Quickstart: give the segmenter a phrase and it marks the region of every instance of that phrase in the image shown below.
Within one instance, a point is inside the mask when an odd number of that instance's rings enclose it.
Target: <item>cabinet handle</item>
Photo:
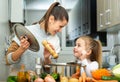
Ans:
[[[107,25],[111,24],[110,20],[111,10],[109,9],[105,11],[105,24]]]
[[[116,13],[118,17],[118,21],[119,20],[120,12],[120,3],[119,5],[120,1],[118,0],[116,0],[117,5],[116,3],[116,9],[118,13]]]
[[[102,20],[103,15],[104,14],[100,13],[100,27],[103,27]]]

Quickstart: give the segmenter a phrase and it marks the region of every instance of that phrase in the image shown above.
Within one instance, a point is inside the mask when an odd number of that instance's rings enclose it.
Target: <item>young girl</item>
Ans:
[[[80,64],[85,65],[85,68],[81,67],[81,74],[84,70],[86,72],[87,76],[92,77],[91,72],[93,70],[97,69],[101,67],[101,62],[102,52],[101,48],[102,48],[100,41],[97,41],[92,38],[88,36],[83,36],[79,37],[76,41],[76,47],[75,45],[73,52],[74,50],[74,56],[78,59],[78,63],[82,63]]]

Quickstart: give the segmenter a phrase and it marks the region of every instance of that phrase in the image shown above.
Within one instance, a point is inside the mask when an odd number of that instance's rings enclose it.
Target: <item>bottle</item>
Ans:
[[[111,70],[117,63],[116,62],[116,55],[110,55],[108,58],[109,66]]]
[[[36,66],[35,64],[35,70],[38,77],[39,77],[42,71],[42,64],[41,66],[42,61],[41,58],[37,57],[39,58],[36,58],[35,62]]]
[[[52,49],[46,40],[43,40],[42,43],[45,48],[50,52],[54,59],[58,58],[58,54]]]
[[[17,75],[18,77],[18,78],[17,82],[27,82],[27,80],[25,74],[25,66],[26,65],[22,64],[20,70]]]

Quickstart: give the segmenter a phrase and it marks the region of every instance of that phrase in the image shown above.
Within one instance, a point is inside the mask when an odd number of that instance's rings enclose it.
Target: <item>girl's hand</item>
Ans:
[[[22,50],[27,50],[29,48],[30,44],[28,41],[28,38],[25,36],[21,36],[20,39],[20,48],[24,49]]]
[[[80,58],[82,60],[86,59],[86,54],[88,53],[84,50],[82,50]]]

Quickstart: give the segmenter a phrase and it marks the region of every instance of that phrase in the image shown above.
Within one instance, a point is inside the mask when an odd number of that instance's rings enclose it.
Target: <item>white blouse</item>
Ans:
[[[35,24],[35,25],[28,26],[24,26],[34,35],[38,42],[40,47],[40,50],[36,52],[34,52],[28,49],[29,50],[26,50],[18,61],[13,61],[12,58],[12,52],[7,55],[8,64],[9,62],[11,65],[11,70],[19,70],[21,64],[24,64],[25,65],[25,69],[27,70],[31,70],[35,71],[35,58],[39,58],[38,57],[42,58],[43,62],[44,61],[44,57],[43,53],[44,51],[44,47],[41,42],[44,40],[46,40],[52,44],[55,49],[55,50],[58,54],[60,51],[60,41],[58,36],[57,35],[53,36],[52,36],[48,34],[46,34],[44,29],[40,28],[40,25],[39,24]],[[12,39],[19,45],[20,45],[20,41],[19,40],[16,36]]]
[[[78,63],[81,63],[83,67],[85,65],[86,65],[85,70],[82,66],[81,68],[81,69],[80,73],[83,74],[81,73],[85,71],[87,76],[92,77],[91,72],[91,71],[95,70],[99,68],[99,65],[97,61],[94,61],[90,62],[86,59],[85,59],[82,61],[78,60]]]

